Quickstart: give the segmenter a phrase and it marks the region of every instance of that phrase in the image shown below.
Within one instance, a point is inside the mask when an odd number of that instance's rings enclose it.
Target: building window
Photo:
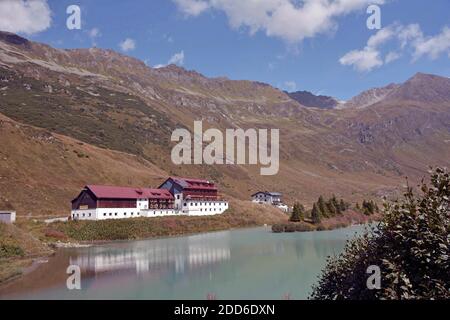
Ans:
[[[124,215],[125,216],[128,214],[125,212]]]
[[[117,214],[119,213],[115,213],[115,216],[119,215]]]
[[[132,211],[131,215],[133,216],[134,213]]]
[[[109,216],[112,216],[112,213],[109,213]]]
[[[140,214],[138,211],[137,215],[139,216]]]
[[[177,199],[180,199],[180,195],[178,193],[177,195]]]
[[[103,216],[106,216],[106,213],[104,213]]]

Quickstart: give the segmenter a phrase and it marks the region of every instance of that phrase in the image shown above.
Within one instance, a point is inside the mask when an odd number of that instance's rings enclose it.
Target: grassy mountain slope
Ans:
[[[235,81],[224,78],[208,78],[196,72],[173,66],[157,69],[148,68],[142,61],[107,50],[94,49],[60,50],[7,33],[0,33],[0,114],[3,114],[0,140],[4,147],[0,151],[0,194],[18,209],[19,214],[33,213],[58,214],[67,209],[67,202],[86,183],[138,185],[157,185],[157,181],[168,175],[199,176],[215,180],[228,197],[244,200],[257,190],[276,190],[284,193],[288,202],[299,200],[308,205],[321,194],[329,195],[333,193],[350,201],[393,194],[406,175],[417,181],[425,174],[428,165],[450,165],[450,100],[448,79],[433,76],[431,93],[428,77],[420,74],[394,89],[396,94],[378,95],[375,103],[363,108],[346,108],[342,110],[321,110],[306,108],[282,92],[266,84],[248,81]],[[171,146],[170,135],[175,128],[192,128],[194,120],[203,120],[205,128],[280,128],[280,172],[277,176],[264,177],[259,174],[259,166],[236,166],[232,165],[200,166],[195,165],[175,166],[170,159]]]

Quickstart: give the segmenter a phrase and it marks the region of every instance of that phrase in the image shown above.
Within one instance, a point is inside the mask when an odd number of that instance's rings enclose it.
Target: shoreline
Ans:
[[[9,261],[2,261],[7,265],[13,265],[20,262],[30,261],[31,263],[26,267],[21,266],[17,268],[17,274],[5,279],[0,279],[0,289],[21,279],[26,275],[33,272],[43,264],[45,264],[44,260],[49,259],[60,250],[78,248],[87,248],[97,246],[136,241],[156,240],[190,236],[219,232],[238,230],[243,230],[253,228],[267,228],[268,232],[277,233],[272,228],[278,224],[274,221],[272,224],[264,223],[247,222],[239,226],[221,226],[205,225],[198,230],[190,232],[188,228],[182,229],[177,232],[170,234],[156,234],[149,236],[145,236],[133,235],[133,238],[125,239],[105,239],[79,240],[68,237],[64,239],[52,239],[48,237],[48,242],[41,241],[52,251],[50,253],[41,255],[27,256],[20,259],[13,259]],[[365,217],[356,221],[350,219],[344,223],[330,223],[327,228],[320,229],[319,226],[312,225],[308,228],[299,232],[310,232],[331,231],[354,226],[367,224],[378,220],[378,216]],[[285,221],[282,225],[306,224],[305,222],[299,223]],[[111,220],[115,223],[127,222],[127,220],[123,221],[117,220]],[[322,223],[330,222],[328,218]],[[296,232],[294,231],[282,231],[285,232]],[[66,226],[67,222],[62,223]],[[57,225],[61,225],[61,223],[56,223]]]
[[[13,285],[28,275],[38,270],[46,264],[59,250],[72,249],[79,249],[105,245],[113,245],[119,243],[123,243],[140,241],[153,240],[168,239],[172,238],[214,233],[228,231],[244,231],[247,229],[265,229],[269,233],[274,233],[271,228],[273,226],[265,224],[266,225],[245,226],[241,228],[233,228],[221,230],[207,231],[195,233],[160,237],[158,236],[147,238],[128,240],[93,241],[85,241],[82,243],[71,243],[66,245],[56,246],[54,242],[47,245],[54,251],[46,255],[31,257],[27,257],[20,260],[30,260],[31,264],[27,267],[23,268],[21,273],[14,276],[1,282],[0,283],[0,290],[7,290],[8,287]],[[320,230],[322,231],[315,230],[303,231],[306,232],[315,232],[330,231],[355,227],[369,224],[367,223],[362,223],[360,224],[355,224],[329,230]],[[20,259],[16,259],[17,262]],[[1,295],[0,300],[2,300]]]

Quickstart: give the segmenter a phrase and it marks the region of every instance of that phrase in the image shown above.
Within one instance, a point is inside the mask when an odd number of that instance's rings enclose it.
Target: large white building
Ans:
[[[209,181],[200,179],[194,179],[175,177],[169,177],[158,189],[167,189],[174,197],[174,209],[180,211],[184,214],[192,216],[213,215],[222,213],[228,209],[228,202],[223,199],[219,194],[215,184]]]
[[[172,177],[164,182],[158,189],[105,186],[88,185],[81,192],[72,202],[71,220],[95,220],[118,219],[145,217],[155,217],[181,215],[188,215],[193,216],[221,214],[228,209],[228,202],[221,198],[218,194],[217,189],[213,183],[206,180]]]

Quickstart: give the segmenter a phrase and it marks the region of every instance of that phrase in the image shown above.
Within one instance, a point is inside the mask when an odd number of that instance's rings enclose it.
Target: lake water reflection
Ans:
[[[218,299],[280,299],[288,297],[295,299],[305,299],[326,261],[327,256],[341,252],[347,239],[363,229],[359,226],[335,231],[282,234],[274,234],[267,228],[246,229],[172,238],[116,243],[86,248],[61,250],[46,263],[20,280],[0,290],[0,298],[41,299],[204,299],[212,296]],[[78,265],[81,269],[81,290],[68,290],[66,286],[66,270],[69,265]]]

